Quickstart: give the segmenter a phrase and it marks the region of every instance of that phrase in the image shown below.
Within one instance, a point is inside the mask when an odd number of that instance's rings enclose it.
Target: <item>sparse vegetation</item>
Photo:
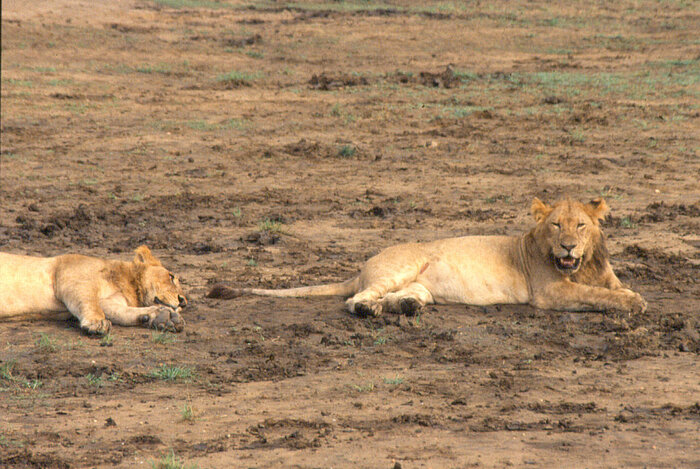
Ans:
[[[46,353],[51,353],[56,351],[58,347],[57,348],[57,343],[56,339],[45,333],[40,333],[38,338],[35,341],[35,345],[37,349],[41,352]]]
[[[192,368],[172,365],[164,365],[154,370],[150,374],[151,377],[167,381],[188,380],[192,379],[194,376],[194,372]]]
[[[259,231],[262,231],[272,233],[277,233],[281,232],[282,228],[282,223],[279,221],[266,218],[259,223],[258,227]]]
[[[0,379],[8,381],[13,381],[16,379],[13,375],[13,371],[16,365],[16,360],[9,360],[0,365]]]
[[[384,378],[384,382],[385,384],[394,385],[398,385],[403,383],[405,379],[397,375],[393,378]]]
[[[169,332],[166,331],[162,332],[151,332],[151,339],[154,343],[162,345],[166,345],[174,343],[177,340],[174,333]]]
[[[351,385],[352,389],[358,392],[363,393],[371,392],[375,390],[375,384],[371,382],[363,384],[359,385]]]
[[[43,382],[41,380],[37,379],[33,379],[25,382],[25,386],[30,389],[35,390],[42,387],[43,386]]]
[[[181,417],[183,421],[189,422],[193,422],[196,418],[196,416],[193,408],[189,402],[183,405],[181,409]]]
[[[339,148],[338,155],[342,158],[351,158],[355,156],[356,152],[356,148],[352,145],[344,145]]]
[[[111,346],[113,345],[114,337],[111,333],[109,333],[105,335],[100,339],[100,346],[104,347]]]
[[[173,450],[169,451],[171,452],[163,455],[159,460],[150,462],[151,469],[198,469],[198,466],[195,464],[188,465],[178,457],[175,454]]]
[[[248,86],[262,77],[262,73],[252,73],[237,71],[230,71],[230,72],[217,76],[216,81],[220,83],[229,84],[233,86],[241,86],[243,85]]]
[[[91,373],[86,374],[86,379],[89,386],[94,387],[98,387],[96,388],[102,387],[103,383],[103,379],[101,375],[99,376],[95,375]]]

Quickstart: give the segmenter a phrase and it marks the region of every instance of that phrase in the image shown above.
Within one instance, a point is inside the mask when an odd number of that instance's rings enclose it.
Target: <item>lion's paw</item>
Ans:
[[[422,309],[422,305],[417,299],[410,297],[405,297],[407,298],[402,298],[399,302],[401,313],[406,316],[413,316],[418,313]]]
[[[629,289],[617,290],[623,295],[620,299],[620,304],[615,307],[614,309],[631,315],[644,313],[647,307],[647,303],[641,295]]]
[[[104,335],[108,333],[111,329],[111,322],[106,319],[99,319],[97,320],[87,320],[81,321],[81,327],[83,331],[90,335]]]
[[[180,332],[184,329],[185,321],[179,313],[167,307],[159,306],[154,308],[154,312],[141,316],[141,321],[148,324],[149,327],[162,331],[175,332]]]
[[[360,317],[377,316],[382,315],[382,305],[377,302],[358,302],[354,304],[354,313]]]
[[[640,314],[645,312],[647,308],[647,303],[645,299],[638,293],[629,290],[629,294],[630,293],[628,302],[629,310],[630,314]]]

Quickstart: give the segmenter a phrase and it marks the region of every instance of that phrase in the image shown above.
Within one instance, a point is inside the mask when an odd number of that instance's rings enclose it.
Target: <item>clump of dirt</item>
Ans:
[[[309,81],[310,88],[323,91],[327,91],[336,89],[340,89],[348,87],[365,86],[369,84],[367,77],[341,74],[328,74],[324,72],[320,74],[314,74]]]

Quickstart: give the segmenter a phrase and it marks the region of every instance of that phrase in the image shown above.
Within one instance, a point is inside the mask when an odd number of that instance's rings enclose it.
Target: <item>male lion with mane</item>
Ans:
[[[185,322],[178,312],[187,302],[177,277],[165,268],[146,246],[140,246],[135,251],[135,259],[131,262],[127,262],[70,254],[47,258],[0,253],[0,319],[21,319],[40,316],[58,316],[66,318],[71,314],[79,319],[81,328],[91,334],[106,334],[110,329],[112,323],[124,326],[147,325],[154,328],[179,332],[183,329]]]
[[[215,284],[207,296],[214,298],[233,298],[244,293],[280,297],[297,297],[331,295],[351,296],[346,302],[347,311],[360,315],[380,315],[383,311],[413,315],[428,303],[459,303],[477,305],[506,304],[530,304],[538,308],[567,311],[616,311],[634,313],[646,311],[646,301],[637,293],[624,287],[612,270],[600,225],[609,210],[605,200],[598,198],[586,204],[566,198],[550,206],[535,198],[530,207],[537,225],[522,236],[472,236],[444,239],[426,243],[407,243],[387,248],[367,261],[358,276],[342,283],[275,290],[247,288],[237,289]]]

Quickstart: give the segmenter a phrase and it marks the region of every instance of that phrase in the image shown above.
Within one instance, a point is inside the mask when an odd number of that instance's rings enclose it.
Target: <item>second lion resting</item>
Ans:
[[[293,297],[332,295],[351,296],[346,302],[348,311],[361,315],[378,315],[385,311],[413,315],[425,305],[432,303],[460,303],[476,305],[505,304],[528,304],[545,309],[572,311],[617,311],[635,313],[646,311],[646,301],[637,293],[624,287],[612,270],[600,225],[609,209],[603,198],[586,203],[565,199],[550,206],[534,198],[531,209],[537,225],[523,236],[470,236],[446,239],[425,243],[409,243],[388,248],[368,260],[357,277],[341,283],[276,290],[260,289],[236,289],[216,284],[207,296],[215,298],[232,298],[246,293],[266,296]]]
[[[0,319],[19,319],[38,316],[68,316],[62,313],[68,312],[79,319],[81,328],[91,334],[106,334],[113,323],[126,326],[141,325],[178,332],[182,330],[185,323],[178,311],[188,303],[176,276],[163,267],[161,263],[146,246],[141,246],[135,250],[135,259],[131,262],[108,260],[74,254],[70,254],[47,258],[0,253]]]

